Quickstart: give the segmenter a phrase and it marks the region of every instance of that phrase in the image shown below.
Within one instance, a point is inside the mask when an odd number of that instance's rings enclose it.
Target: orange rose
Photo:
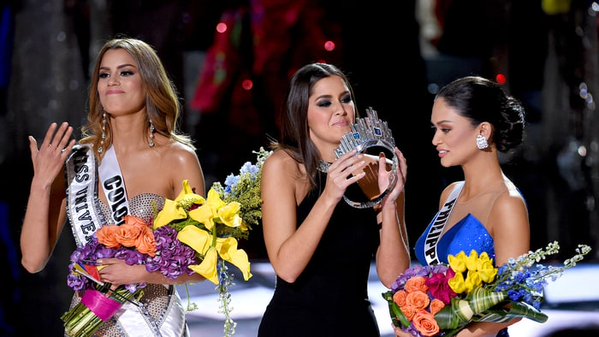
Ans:
[[[415,314],[412,321],[415,328],[419,331],[422,336],[426,336],[428,337],[436,335],[440,330],[438,325],[435,320],[433,315],[424,310],[421,310]]]
[[[397,291],[393,296],[393,301],[400,307],[405,306],[406,304],[406,295],[407,293],[403,290],[399,290],[401,291]]]
[[[431,302],[430,307],[430,311],[433,316],[435,315],[442,310],[445,306],[445,305],[442,300],[434,299]]]
[[[407,305],[400,307],[400,308],[402,312],[406,317],[411,322],[417,312],[419,311],[418,309],[410,305],[405,304]]]
[[[135,246],[140,253],[150,255],[148,256],[154,257],[156,254],[156,243],[154,235],[152,230],[148,226],[144,226],[141,234],[136,242]]]
[[[415,307],[416,309],[421,310],[425,309],[429,306],[430,300],[429,296],[425,293],[421,291],[415,291],[407,294],[406,299],[406,305]]]
[[[428,290],[428,288],[425,283],[426,283],[426,279],[423,277],[413,277],[407,281],[404,288],[407,292],[420,291],[426,293]]]
[[[110,226],[105,226],[99,229],[96,234],[99,243],[104,245],[109,248],[116,249],[120,248],[122,246],[117,239],[116,234],[117,226],[109,225]]]
[[[134,247],[136,242],[138,238],[142,232],[142,227],[133,225],[125,224],[118,226],[115,234],[117,241],[126,247]]]

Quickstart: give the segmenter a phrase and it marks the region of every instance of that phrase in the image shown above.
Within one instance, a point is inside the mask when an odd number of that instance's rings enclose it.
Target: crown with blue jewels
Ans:
[[[351,127],[351,131],[343,136],[340,145],[335,151],[337,159],[355,149],[359,153],[365,153],[369,148],[376,147],[383,147],[388,150],[392,157],[390,161],[392,174],[389,179],[389,183],[386,189],[377,196],[369,200],[358,201],[350,200],[345,194],[343,197],[347,204],[355,208],[367,208],[374,207],[381,204],[382,200],[387,196],[397,183],[396,175],[399,164],[398,158],[395,154],[395,142],[391,132],[386,122],[379,119],[376,111],[369,107],[366,111],[367,116],[363,118],[359,118]]]
[[[370,107],[366,109],[367,116],[363,118],[359,118],[353,126],[352,124],[351,131],[342,137],[340,145],[336,150],[336,157],[338,158],[355,149],[359,152],[361,152],[368,148],[375,146],[381,146],[387,148],[392,153],[394,152],[395,142],[390,129],[389,128],[386,121],[379,119],[376,111]]]

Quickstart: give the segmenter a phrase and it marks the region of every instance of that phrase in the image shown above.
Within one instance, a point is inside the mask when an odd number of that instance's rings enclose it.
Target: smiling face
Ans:
[[[137,112],[144,109],[146,96],[142,79],[138,68],[138,64],[130,54],[123,49],[109,49],[103,56],[100,66],[97,86],[100,102],[105,111],[114,116]]]
[[[448,105],[444,99],[441,97],[435,100],[432,111],[431,122],[435,131],[432,141],[438,152],[441,159],[441,166],[448,167],[462,165],[480,151],[476,147],[476,137],[479,133],[479,130],[473,126],[470,120],[460,115],[455,108]]]
[[[329,76],[321,79],[313,85],[309,99],[307,116],[310,135],[312,141],[321,152],[325,160],[333,159],[325,156],[334,154],[334,149],[338,146],[342,137],[351,130],[351,126],[355,120],[355,109],[354,102],[349,89],[341,77],[335,76]]]

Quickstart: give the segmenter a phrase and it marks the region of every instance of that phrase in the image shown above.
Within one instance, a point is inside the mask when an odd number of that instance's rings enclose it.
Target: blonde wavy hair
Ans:
[[[181,107],[175,86],[169,78],[154,48],[145,42],[137,39],[129,38],[119,38],[110,40],[104,44],[97,57],[90,83],[88,102],[88,108],[87,125],[82,127],[83,138],[80,142],[84,144],[93,144],[94,151],[97,157],[102,157],[98,152],[101,141],[103,123],[102,119],[103,109],[100,102],[98,91],[99,70],[103,56],[109,50],[122,49],[128,52],[137,63],[140,75],[146,91],[146,98],[147,124],[149,129],[150,120],[157,132],[174,140],[195,149],[190,138],[179,131],[178,124]],[[112,135],[110,123],[106,123],[104,149],[110,148],[112,142]]]

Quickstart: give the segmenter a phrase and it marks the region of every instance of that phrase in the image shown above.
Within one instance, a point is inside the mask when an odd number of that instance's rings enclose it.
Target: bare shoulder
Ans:
[[[263,169],[263,175],[268,176],[296,176],[300,173],[298,163],[292,158],[290,154],[283,150],[276,150],[273,154],[268,157],[264,164]]]
[[[451,193],[459,184],[463,183],[463,181],[457,181],[450,184],[442,191],[439,202],[439,208],[440,208],[444,205]]]
[[[528,212],[526,204],[524,199],[520,192],[512,182],[506,179],[505,184],[506,188],[505,191],[499,194],[493,204],[489,216],[489,223],[493,231],[505,230],[508,232],[512,232],[524,230],[528,230],[529,225]]]
[[[203,171],[200,164],[198,157],[194,149],[184,144],[173,141],[163,147],[162,156],[162,165],[169,172],[171,189],[173,195],[178,195],[182,187],[182,181],[187,180],[194,191],[201,195],[205,195],[206,189]]]
[[[198,157],[194,150],[190,147],[184,144],[174,141],[172,141],[165,145],[165,148],[163,152],[163,156],[167,161],[176,165],[184,165],[190,161],[194,164],[198,162]]]
[[[510,180],[506,178],[505,183],[506,190],[498,196],[493,206],[493,211],[496,211],[500,213],[509,212],[526,212],[527,210],[525,201],[522,195],[518,189]]]

